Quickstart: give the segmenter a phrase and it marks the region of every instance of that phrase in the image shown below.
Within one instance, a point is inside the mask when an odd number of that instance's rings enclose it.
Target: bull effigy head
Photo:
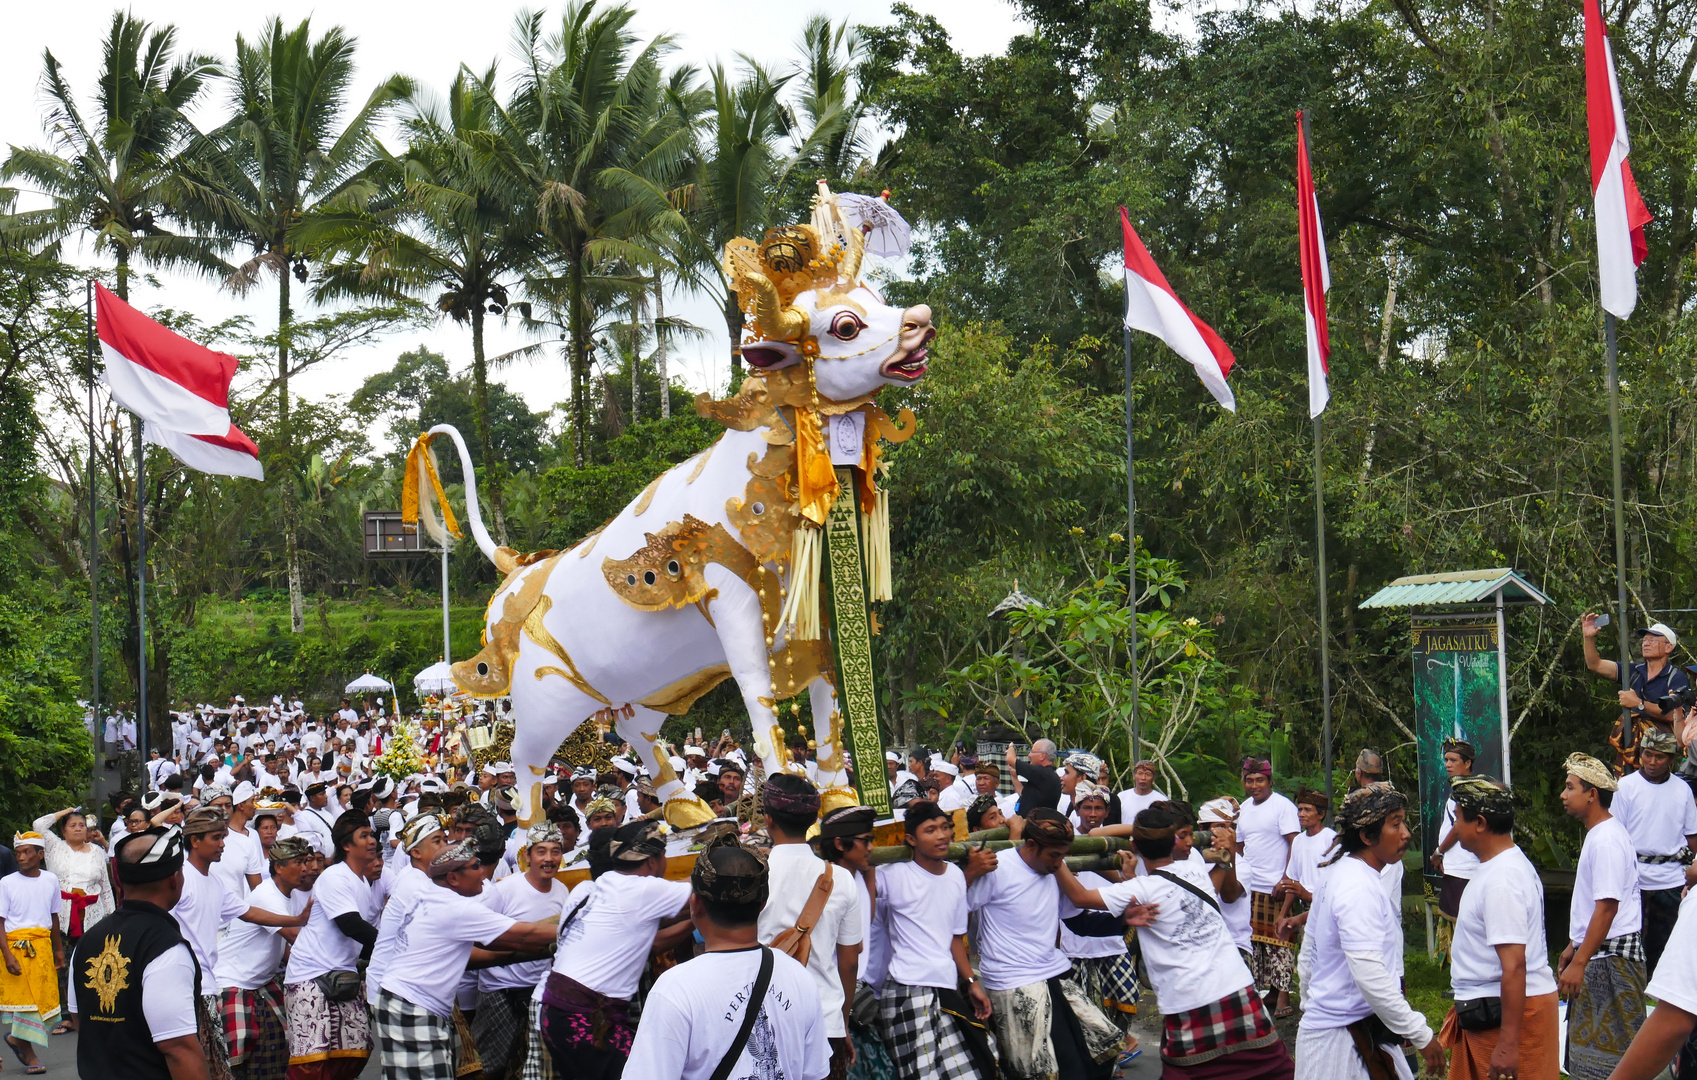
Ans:
[[[930,310],[925,304],[903,309],[887,305],[875,290],[859,280],[865,250],[861,231],[846,220],[835,198],[822,182],[810,223],[770,229],[760,242],[738,238],[725,246],[724,266],[752,330],[741,354],[753,369],[768,371],[809,363],[819,396],[828,401],[844,401],[868,395],[884,385],[914,384],[927,374],[927,346],[935,335]]]

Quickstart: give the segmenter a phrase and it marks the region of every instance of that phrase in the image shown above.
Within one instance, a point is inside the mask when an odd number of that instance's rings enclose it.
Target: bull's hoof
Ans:
[[[841,808],[859,805],[858,797],[854,788],[844,785],[825,789],[821,794],[821,803],[820,814],[821,818],[832,811]]]
[[[667,823],[675,829],[689,829],[705,824],[717,817],[709,805],[694,795],[688,794],[678,794],[667,800],[663,806],[663,815]]]

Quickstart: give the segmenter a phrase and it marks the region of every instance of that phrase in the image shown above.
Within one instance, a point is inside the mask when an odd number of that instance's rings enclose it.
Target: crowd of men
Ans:
[[[873,866],[874,811],[822,807],[805,741],[792,744],[791,772],[761,777],[730,740],[679,747],[674,769],[722,815],[699,836],[673,837],[648,777],[621,755],[606,774],[554,764],[536,825],[518,825],[512,765],[459,762],[454,729],[423,728],[427,770],[399,781],[369,772],[389,725],[350,707],[320,723],[278,698],[268,709],[191,712],[142,795],[104,836],[77,807],[43,817],[0,858],[1,1010],[8,1045],[31,1073],[51,1035],[74,1028],[82,1077],[351,1079],[376,1055],[384,1078],[884,1078],[1109,1078],[1141,1052],[1130,1019],[1154,991],[1162,1069],[1172,1080],[1387,1080],[1423,1071],[1463,1080],[1555,1080],[1648,1080],[1670,1065],[1697,1077],[1696,915],[1684,897],[1697,838],[1697,800],[1674,770],[1680,739],[1654,726],[1636,736],[1632,770],[1623,776],[1584,753],[1565,760],[1561,805],[1584,828],[1565,941],[1552,965],[1540,876],[1515,841],[1515,796],[1500,782],[1473,774],[1474,747],[1457,738],[1442,746],[1451,787],[1436,855],[1454,1006],[1436,1031],[1404,995],[1402,895],[1410,812],[1377,753],[1364,750],[1336,807],[1318,790],[1279,795],[1268,760],[1243,760],[1240,791],[1192,806],[1158,791],[1156,762],[1138,762],[1129,787],[1115,791],[1099,758],[1036,741],[1027,756],[978,761],[965,749],[888,755],[885,764],[905,857]],[[1074,873],[1065,858],[1080,834],[1129,839],[1115,867]],[[1006,848],[956,847],[959,816],[970,830],[1007,828]],[[1301,1009],[1292,1046],[1274,1022]],[[693,839],[696,856],[685,878],[675,857]]]

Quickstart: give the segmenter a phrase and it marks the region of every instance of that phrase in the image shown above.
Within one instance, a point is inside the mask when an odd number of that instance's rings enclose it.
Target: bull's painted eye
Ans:
[[[832,317],[829,331],[832,336],[845,341],[853,340],[864,327],[864,323],[851,311],[841,311]]]

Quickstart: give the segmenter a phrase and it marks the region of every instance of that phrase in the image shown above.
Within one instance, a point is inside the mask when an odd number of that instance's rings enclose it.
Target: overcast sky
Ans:
[[[291,24],[310,15],[317,26],[342,25],[359,40],[358,100],[363,100],[378,79],[398,71],[439,89],[446,86],[462,61],[480,70],[493,59],[507,60],[514,13],[540,5],[498,0],[476,4],[430,0],[402,3],[350,0],[329,6],[294,0],[248,5],[219,0],[142,0],[131,7],[139,18],[178,25],[182,47],[228,57],[237,32],[252,36],[267,16],[278,14]],[[740,51],[769,64],[788,64],[807,17],[820,11],[868,25],[890,20],[890,4],[879,0],[834,0],[829,5],[767,0],[635,0],[637,32],[645,39],[661,32],[676,34],[680,46],[673,59],[705,67],[717,59],[731,64]],[[42,51],[50,48],[73,85],[86,95],[99,68],[101,43],[115,6],[108,0],[10,1],[0,46],[0,143],[45,146],[39,90]],[[422,343],[446,355],[457,372],[470,363],[469,331],[446,321],[426,331],[397,336],[309,373],[298,384],[300,393],[313,398],[350,393],[368,376],[387,367],[398,353]],[[165,305],[193,312],[209,323],[243,312],[262,329],[275,328],[275,290],[269,283],[240,301],[195,278],[163,275],[158,286],[132,285],[132,301],[144,309]],[[938,17],[963,55],[1000,51],[1022,26],[1005,0],[909,0],[916,9]],[[722,316],[706,297],[668,297],[668,309],[714,332],[709,341],[682,345],[672,370],[698,389],[723,385],[728,376]],[[535,409],[544,410],[567,398],[561,351],[552,347],[542,357],[514,364],[498,374]],[[530,340],[495,322],[488,352],[493,356]],[[215,86],[199,122],[213,120],[224,92]],[[564,6],[556,2],[545,9],[556,15]]]

